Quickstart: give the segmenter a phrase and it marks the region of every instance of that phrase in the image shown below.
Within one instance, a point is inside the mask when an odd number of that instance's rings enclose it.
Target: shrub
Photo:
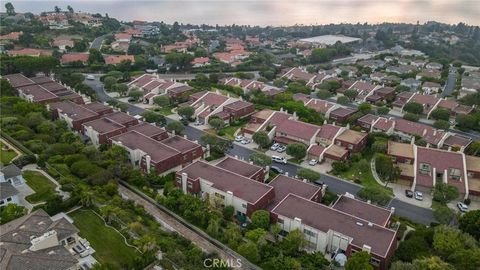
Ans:
[[[384,206],[388,204],[392,197],[383,190],[379,188],[367,187],[365,187],[358,191],[357,196],[365,200],[369,200],[374,203]]]

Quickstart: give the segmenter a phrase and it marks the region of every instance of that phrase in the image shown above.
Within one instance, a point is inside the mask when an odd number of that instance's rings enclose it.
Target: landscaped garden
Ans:
[[[54,197],[56,193],[55,189],[56,187],[54,183],[49,180],[49,179],[39,172],[33,171],[26,171],[22,174],[27,183],[27,185],[35,191],[35,193],[30,195],[25,198],[31,203],[35,203],[44,202]]]
[[[12,149],[1,141],[0,142],[0,162],[3,164],[9,164],[13,158],[14,159],[17,155],[17,153]]]
[[[128,265],[134,265],[134,260],[139,254],[139,252],[125,244],[124,239],[120,233],[109,227],[105,226],[104,221],[91,210],[78,210],[68,215],[74,220],[74,224],[80,231],[79,235],[87,239],[95,250],[94,257],[101,263],[108,263],[113,265],[120,269]]]

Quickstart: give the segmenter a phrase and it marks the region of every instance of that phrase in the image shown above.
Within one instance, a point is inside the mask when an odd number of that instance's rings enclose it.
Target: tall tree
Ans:
[[[345,265],[345,270],[373,270],[373,266],[370,263],[371,255],[364,251],[360,251],[362,252],[357,252],[350,256],[347,261]]]
[[[270,138],[269,138],[267,133],[263,131],[259,131],[255,133],[252,138],[254,142],[258,144],[261,148],[266,148],[271,142]]]
[[[5,7],[7,15],[12,16],[16,15],[16,14],[13,4],[11,2],[7,2],[5,5]]]

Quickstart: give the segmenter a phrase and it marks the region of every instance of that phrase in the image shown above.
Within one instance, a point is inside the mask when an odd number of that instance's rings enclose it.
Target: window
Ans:
[[[372,257],[370,261],[371,264],[378,267],[379,265],[380,267],[380,260],[377,259]]]
[[[0,205],[3,205],[5,203],[4,200],[1,200],[0,203]]]
[[[312,231],[305,229],[304,228],[304,233],[309,236],[311,237],[315,237],[318,235]]]
[[[242,204],[242,208],[245,208],[246,210],[247,206],[246,204]]]
[[[430,173],[430,164],[422,163],[420,163],[420,167],[419,165],[420,171],[421,173],[428,174]]]
[[[188,182],[187,184],[188,188],[192,188],[193,187],[192,183]]]
[[[351,144],[349,144],[348,147],[349,150],[352,150],[353,149],[353,145]]]
[[[186,155],[184,155],[183,158],[185,160],[187,160],[188,156]]]
[[[461,173],[459,169],[453,168],[449,168],[449,174],[451,178],[451,179],[456,180],[460,180],[461,176]]]

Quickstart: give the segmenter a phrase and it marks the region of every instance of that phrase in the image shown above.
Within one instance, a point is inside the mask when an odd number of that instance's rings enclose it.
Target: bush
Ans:
[[[365,187],[358,191],[357,196],[365,200],[369,200],[373,203],[379,204],[380,205],[385,206],[390,202],[391,198],[392,197],[383,190],[379,188],[367,187]]]
[[[419,120],[419,116],[415,114],[407,112],[408,113],[404,114],[403,119],[410,121],[417,122]]]
[[[309,169],[304,168],[300,168],[297,172],[297,176],[301,179],[305,179],[312,182],[320,178],[320,173],[317,172]]]

